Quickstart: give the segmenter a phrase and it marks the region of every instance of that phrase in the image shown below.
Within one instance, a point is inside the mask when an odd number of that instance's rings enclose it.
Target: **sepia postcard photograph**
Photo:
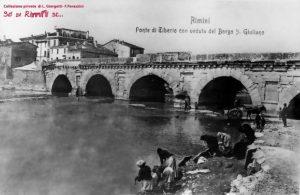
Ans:
[[[267,194],[290,195],[299,195],[300,166],[300,0],[50,0],[0,0],[0,195],[196,195],[200,194],[227,195]]]

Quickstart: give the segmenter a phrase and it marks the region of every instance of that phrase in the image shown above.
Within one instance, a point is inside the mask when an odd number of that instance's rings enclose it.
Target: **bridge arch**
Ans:
[[[100,72],[88,71],[90,72],[85,72],[81,77],[80,82],[80,86],[83,92],[83,94],[90,96],[103,96],[112,97],[116,94],[116,89],[114,84],[114,80],[111,75],[108,74],[103,72],[98,71]]]
[[[70,81],[66,75],[64,74],[60,74],[56,76],[52,84],[51,89],[51,93],[54,95],[62,96],[66,96],[70,93],[72,92],[72,86]]]
[[[281,93],[280,92],[279,101],[279,107],[282,107],[284,103],[290,104],[289,103],[290,101],[300,93],[300,87],[296,87],[300,85],[300,83],[296,83],[298,84],[294,84],[287,87],[283,89]]]
[[[244,74],[240,71],[229,69],[222,69],[215,71],[216,70],[211,70],[207,72],[206,76],[200,79],[197,83],[195,90],[196,92],[193,97],[198,100],[205,87],[211,83],[221,78],[224,78],[229,81],[231,79],[232,82],[229,82],[235,85],[238,86],[240,85],[238,83],[242,84],[240,86],[243,86],[248,93],[251,99],[252,105],[261,105],[261,99],[257,84],[252,81],[248,76]]]
[[[288,113],[289,117],[293,118],[300,119],[300,87],[297,87],[300,83],[298,82],[283,89],[281,93],[280,94],[279,100],[278,109],[283,107],[283,104],[286,103],[288,107]]]
[[[173,95],[176,85],[171,76],[170,75],[158,74],[150,72],[151,73],[145,73],[136,75],[131,79],[127,85],[126,89],[129,91],[128,96],[129,100],[155,101],[158,101],[163,102],[166,94],[168,94]]]

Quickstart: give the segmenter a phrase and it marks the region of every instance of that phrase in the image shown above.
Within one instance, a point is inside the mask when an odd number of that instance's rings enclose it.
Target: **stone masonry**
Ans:
[[[282,53],[260,54],[228,54],[200,55],[192,56],[188,53],[184,52],[174,52],[170,53],[148,54],[139,55],[135,58],[115,58],[93,59],[85,59],[69,61],[63,61],[50,64],[43,69],[46,77],[46,87],[50,92],[54,81],[58,75],[66,75],[75,91],[79,87],[85,92],[87,81],[94,75],[99,74],[105,77],[110,83],[113,95],[117,99],[123,99],[128,100],[131,87],[137,80],[145,76],[153,74],[165,80],[173,90],[174,95],[178,94],[184,91],[190,96],[192,102],[197,102],[203,88],[211,81],[215,78],[226,76],[234,78],[242,83],[247,90],[251,98],[253,105],[265,105],[268,111],[274,112],[285,103],[289,103],[291,99],[300,93],[300,53]]]

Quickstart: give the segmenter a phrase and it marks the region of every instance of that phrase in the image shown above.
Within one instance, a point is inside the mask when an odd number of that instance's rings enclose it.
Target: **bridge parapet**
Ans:
[[[204,54],[196,55],[196,60],[199,61],[270,61],[268,60],[274,61],[278,61],[282,60],[286,61],[291,60],[300,60],[300,53],[233,53],[229,54],[223,53],[225,54]]]
[[[133,63],[128,62],[125,58],[122,63],[110,61],[104,62],[98,59],[86,59],[77,62],[76,64],[72,64],[61,62],[53,62],[43,67],[43,71],[58,69],[77,69],[81,70],[94,69],[148,69],[146,68],[155,69],[180,69],[178,70],[187,69],[204,69],[227,68],[240,68],[246,71],[264,71],[285,72],[291,70],[300,69],[300,60],[290,60],[286,61],[280,60],[262,60],[252,61],[248,60],[240,61],[205,61],[193,62],[189,61],[185,62],[163,62]]]

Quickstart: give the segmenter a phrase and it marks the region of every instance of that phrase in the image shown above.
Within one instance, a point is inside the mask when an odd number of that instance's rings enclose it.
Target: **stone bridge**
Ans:
[[[171,94],[176,97],[181,94],[185,94],[189,96],[192,103],[197,102],[203,102],[215,99],[216,101],[230,97],[233,100],[237,93],[244,92],[249,96],[248,104],[257,105],[265,105],[268,111],[275,111],[285,103],[288,103],[300,93],[300,53],[294,53],[243,54],[230,54],[200,55],[192,56],[188,53],[176,52],[171,53],[153,54],[146,54],[140,55],[135,58],[82,59],[80,60],[53,62],[43,68],[45,77],[47,90],[54,92],[61,92],[74,93],[79,87],[83,94],[92,95],[110,95],[117,99],[131,100],[138,97],[145,98],[149,96],[160,99],[161,94]],[[227,91],[231,91],[228,96],[221,96]]]

